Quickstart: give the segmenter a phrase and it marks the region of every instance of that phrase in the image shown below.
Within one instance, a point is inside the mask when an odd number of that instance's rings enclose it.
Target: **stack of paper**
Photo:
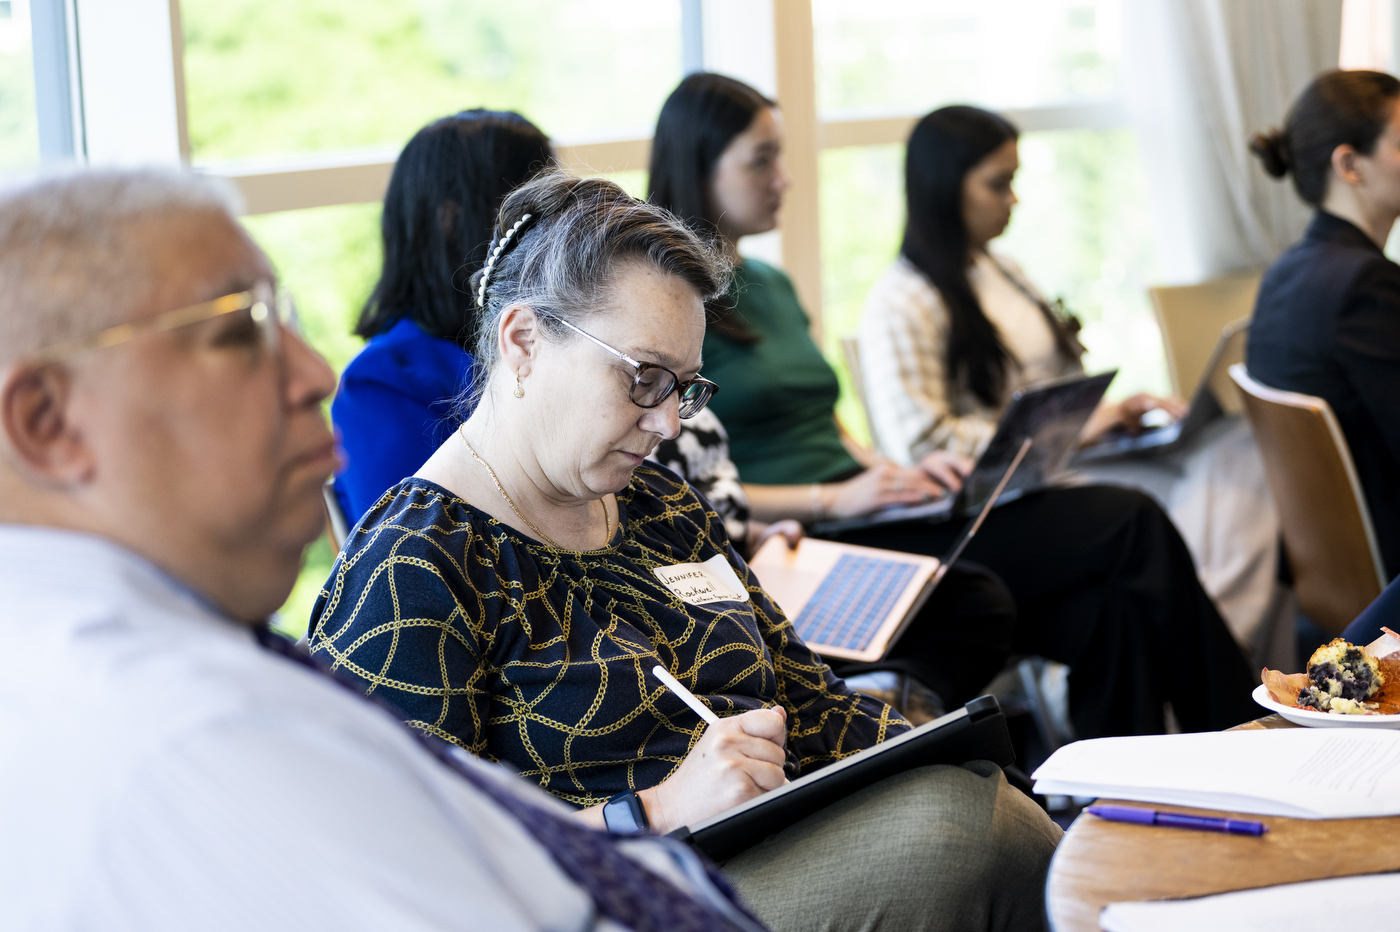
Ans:
[[[1381,929],[1395,919],[1395,904],[1400,901],[1400,874],[1381,874],[1298,883],[1186,900],[1110,904],[1100,915],[1100,927],[1107,932],[1176,932],[1180,930],[1244,932],[1275,932],[1292,929],[1323,929],[1350,924]]]
[[[1172,735],[1109,738],[1081,741],[1059,749],[1033,775],[1036,793],[1111,798],[1310,819],[1400,815],[1400,731],[1295,728]]]

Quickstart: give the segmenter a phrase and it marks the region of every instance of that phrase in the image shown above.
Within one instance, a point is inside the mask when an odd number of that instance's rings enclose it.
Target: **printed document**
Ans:
[[[1327,929],[1347,926],[1387,928],[1387,922],[1395,918],[1395,905],[1400,902],[1400,874],[1391,873],[1340,878],[1284,885],[1185,900],[1119,903],[1110,904],[1100,915],[1100,928],[1109,932],[1176,932],[1187,929],[1197,932],[1275,932],[1294,929]]]
[[[1228,732],[1106,738],[1080,741],[1059,749],[1033,775],[1037,794],[1085,796],[1182,805],[1247,813],[1318,819],[1400,815],[1400,731],[1382,730],[1293,728]]]

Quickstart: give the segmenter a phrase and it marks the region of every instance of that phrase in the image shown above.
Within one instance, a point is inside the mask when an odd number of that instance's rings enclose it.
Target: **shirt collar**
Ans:
[[[0,524],[0,580],[21,587],[46,587],[55,592],[102,588],[136,582],[154,586],[195,607],[200,613],[246,629],[246,624],[233,618],[206,595],[136,552],[96,534],[41,526]]]
[[[1367,248],[1383,255],[1383,249],[1379,246],[1364,232],[1354,224],[1347,220],[1323,210],[1317,210],[1304,235],[1308,240],[1332,243],[1360,248]]]

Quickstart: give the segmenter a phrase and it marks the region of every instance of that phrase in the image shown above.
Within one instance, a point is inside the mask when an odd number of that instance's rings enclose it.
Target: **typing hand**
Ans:
[[[953,493],[960,492],[964,480],[971,472],[975,464],[970,458],[954,453],[936,451],[924,456],[917,465],[935,481]]]
[[[791,519],[785,519],[770,524],[749,520],[748,531],[742,551],[746,559],[751,558],[771,537],[781,535],[785,540],[790,550],[796,549],[805,532],[801,522]]]
[[[828,515],[839,518],[864,515],[890,505],[916,504],[944,495],[945,488],[922,469],[906,467],[883,461],[871,467],[853,478],[835,486],[835,495],[827,510]]]
[[[1102,439],[1111,431],[1121,431],[1135,436],[1144,430],[1143,416],[1150,411],[1161,410],[1175,420],[1184,417],[1188,407],[1185,402],[1175,398],[1163,398],[1141,393],[1118,402],[1102,402],[1087,421],[1080,435],[1080,446],[1089,446]]]
[[[710,726],[674,773],[659,785],[638,793],[646,810],[653,831],[663,834],[731,808],[785,783],[786,712],[781,706],[725,718]]]

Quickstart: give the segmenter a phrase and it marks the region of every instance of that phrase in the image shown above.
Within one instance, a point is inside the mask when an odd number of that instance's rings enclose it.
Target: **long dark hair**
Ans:
[[[1400,97],[1400,80],[1386,73],[1361,70],[1347,71],[1333,70],[1319,75],[1303,91],[1290,109],[1284,128],[1254,135],[1250,146],[1270,175],[1280,179],[1291,171],[1295,188],[1301,199],[1319,208],[1327,192],[1333,150],[1348,143],[1360,154],[1369,155],[1389,121],[1396,99]]]
[[[908,141],[905,166],[907,221],[900,254],[924,274],[939,292],[950,320],[947,354],[947,371],[952,382],[962,381],[980,400],[993,407],[1001,404],[1009,370],[1015,364],[995,325],[987,318],[968,278],[969,239],[962,211],[963,179],[973,167],[1008,141],[1019,138],[1015,126],[995,113],[969,106],[947,106],[925,116],[916,125]]]
[[[709,192],[719,158],[732,141],[749,127],[758,113],[777,104],[745,83],[723,75],[700,72],[685,77],[662,106],[654,135],[650,161],[648,201],[672,211],[700,235],[712,239],[718,236],[718,218]],[[707,318],[707,329],[734,342],[751,346],[759,336],[727,307],[716,304]]]
[[[369,339],[407,316],[429,333],[471,347],[478,321],[466,281],[485,261],[497,212],[504,195],[553,161],[549,138],[525,118],[514,112],[475,109],[437,120],[417,132],[399,155],[386,193],[381,224],[384,254],[382,275],[361,312],[354,333]]]

